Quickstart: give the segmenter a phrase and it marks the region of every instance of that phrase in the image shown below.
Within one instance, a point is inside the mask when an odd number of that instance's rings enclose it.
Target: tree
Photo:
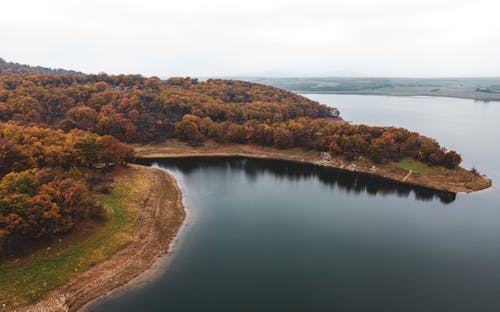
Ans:
[[[273,129],[273,133],[274,145],[279,148],[288,148],[293,147],[294,144],[293,137],[290,131],[280,127],[277,127]]]
[[[99,150],[100,144],[98,140],[99,136],[97,134],[89,133],[77,139],[78,140],[74,145],[81,161],[81,165],[89,167],[93,167],[99,160]]]
[[[248,139],[247,132],[246,128],[242,125],[233,124],[229,126],[227,134],[229,141],[236,143],[247,143]]]
[[[33,165],[33,162],[28,155],[25,154],[21,148],[17,145],[12,143],[7,140],[0,137],[0,177],[12,171],[18,171],[29,168]]]
[[[12,118],[21,123],[25,124],[33,122],[41,122],[42,118],[43,109],[41,104],[34,98],[30,96],[20,96],[14,97],[8,99],[6,104],[8,109],[12,112]]]
[[[134,153],[132,149],[123,144],[111,135],[106,135],[99,138],[97,142],[98,144],[98,162],[103,163],[106,170],[111,166],[118,165],[123,166],[132,161],[134,157]]]
[[[199,130],[198,125],[188,117],[180,121],[175,124],[175,133],[176,135],[179,139],[187,141],[191,143],[197,143],[202,140],[202,135]]]
[[[462,161],[462,157],[457,153],[454,151],[448,151],[444,156],[443,161],[443,165],[448,168],[451,169],[457,168]]]
[[[43,237],[49,237],[71,230],[77,221],[89,217],[98,205],[91,197],[87,187],[84,183],[57,173],[50,169],[32,169],[18,173],[10,173],[0,181],[0,250],[12,242],[21,239],[35,239]]]
[[[70,130],[76,128],[89,131],[95,131],[96,126],[98,119],[98,114],[93,108],[85,106],[75,107],[70,109],[66,114],[66,119],[62,123],[63,128]]]
[[[372,155],[375,155],[376,151],[380,151],[381,155],[381,159],[382,158],[388,159],[395,158],[397,150],[397,148],[394,136],[391,132],[384,132],[380,137],[374,140],[373,141],[371,145],[372,149],[371,150]]]

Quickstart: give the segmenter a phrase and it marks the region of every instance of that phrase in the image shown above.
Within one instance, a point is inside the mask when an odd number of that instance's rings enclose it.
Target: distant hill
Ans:
[[[56,69],[38,66],[33,66],[10,62],[5,61],[3,58],[0,58],[0,75],[13,74],[18,74],[22,75],[27,74],[63,74],[80,75],[84,75],[84,73],[76,71],[70,70],[60,69]]]
[[[238,77],[238,79],[252,82],[265,84],[295,92],[304,93],[327,93],[350,94],[375,95],[414,96],[442,96],[474,99],[488,101],[496,101],[500,100],[500,78],[493,77],[489,78],[393,78],[321,77],[297,77],[293,78],[289,77]]]

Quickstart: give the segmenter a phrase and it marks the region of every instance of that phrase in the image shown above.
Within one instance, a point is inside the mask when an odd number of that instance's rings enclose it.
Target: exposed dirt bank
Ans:
[[[280,150],[275,148],[252,145],[230,144],[221,144],[211,141],[205,142],[203,146],[197,147],[192,147],[176,140],[171,140],[157,145],[133,145],[138,157],[144,158],[215,156],[236,156],[256,158],[285,160],[294,162],[305,163],[374,175],[403,183],[437,190],[456,193],[461,192],[469,193],[492,187],[492,181],[486,177],[475,174],[461,167],[452,170],[441,167],[431,167],[430,172],[422,173],[412,172],[398,167],[393,163],[377,164],[363,157],[355,161],[349,162],[340,157],[322,157],[321,152],[297,148]]]
[[[131,165],[129,170],[147,172],[148,178],[149,191],[141,198],[136,198],[141,201],[139,209],[132,208],[134,219],[133,228],[130,234],[129,242],[117,252],[76,277],[66,284],[56,289],[36,305],[17,309],[17,311],[76,311],[90,302],[127,283],[151,267],[160,256],[164,255],[177,231],[182,223],[185,214],[182,205],[182,196],[174,178],[164,171],[135,165]],[[130,172],[118,178],[125,179],[133,176]]]

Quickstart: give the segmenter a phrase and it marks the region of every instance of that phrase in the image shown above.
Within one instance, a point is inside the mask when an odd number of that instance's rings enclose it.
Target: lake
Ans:
[[[189,216],[167,266],[158,277],[145,285],[128,290],[98,303],[92,307],[92,311],[389,311],[500,311],[500,191],[494,189],[468,195],[441,193],[407,186],[371,177],[360,176],[329,169],[283,162],[237,158],[152,160],[145,163],[167,170],[175,176],[182,190]],[[307,94],[311,98],[339,108],[344,119],[357,123],[403,126],[435,138],[443,145],[460,152],[464,158],[464,167],[474,166],[497,182],[500,175],[497,163],[500,156],[498,121],[500,117],[500,103],[447,98]]]

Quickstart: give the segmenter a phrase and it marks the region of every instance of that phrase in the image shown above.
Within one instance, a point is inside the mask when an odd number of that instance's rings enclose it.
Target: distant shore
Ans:
[[[376,176],[406,184],[442,191],[456,193],[470,193],[486,189],[492,186],[492,181],[487,177],[473,173],[461,167],[454,169],[447,169],[443,167],[433,167],[429,172],[419,173],[397,167],[393,163],[377,164],[365,158],[361,158],[351,162],[347,161],[340,157],[322,157],[321,153],[317,151],[298,148],[288,149],[279,149],[254,145],[232,144],[221,144],[211,141],[206,141],[202,147],[192,147],[183,142],[171,140],[155,145],[132,145],[138,158],[167,158],[215,156],[231,156],[282,160],[310,164]]]
[[[445,97],[471,99],[481,101],[500,101],[500,77],[474,77],[466,78],[462,77],[434,78],[368,77],[276,77],[242,77],[239,79],[275,86],[295,93],[304,94],[342,94],[365,95],[410,96],[422,96]]]
[[[362,95],[379,96],[414,97],[418,96],[429,97],[443,97],[476,100],[474,101],[491,102],[500,101],[500,93],[485,93],[465,92],[449,93],[443,92],[439,93],[429,92],[396,92],[358,91],[321,91],[290,90],[293,92],[300,94],[329,94],[352,95]]]

